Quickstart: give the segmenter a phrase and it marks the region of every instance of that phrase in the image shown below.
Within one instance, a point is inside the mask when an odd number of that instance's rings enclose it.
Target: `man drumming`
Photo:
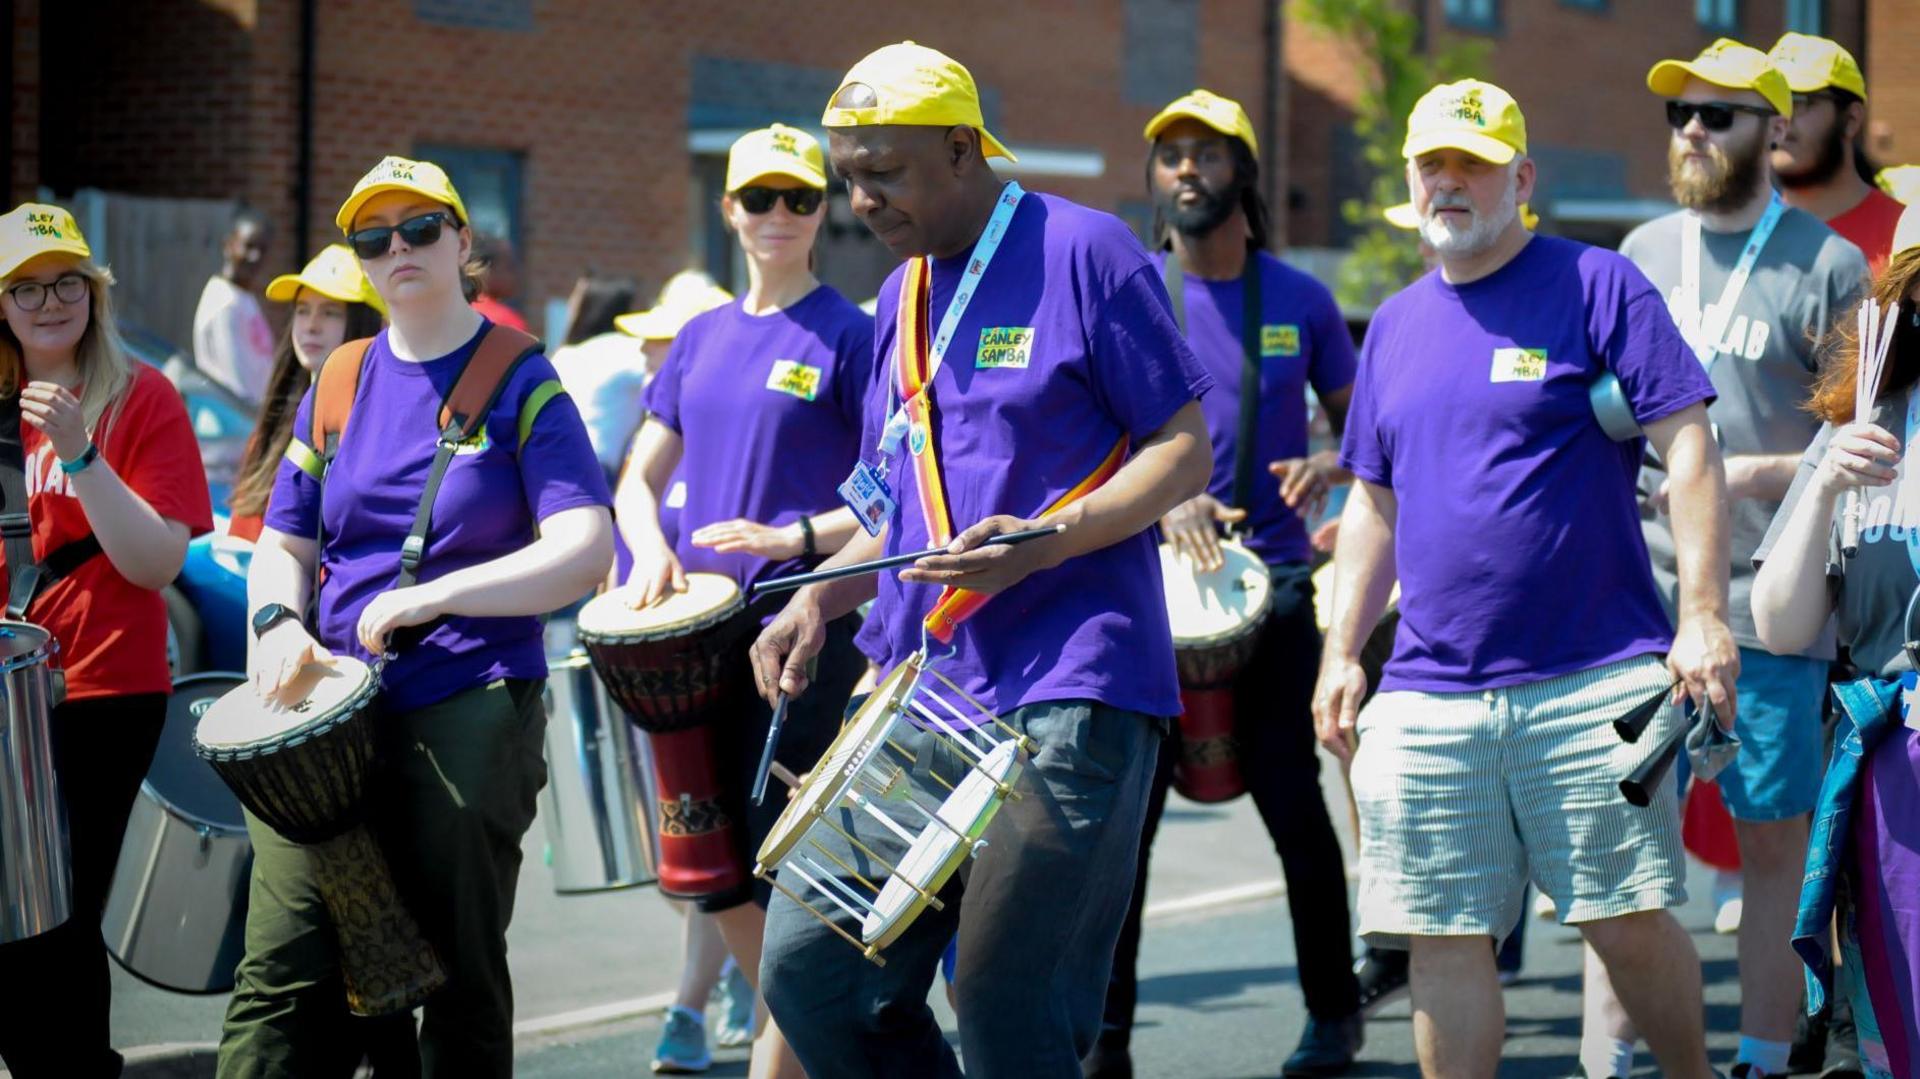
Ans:
[[[1722,38],[1691,61],[1664,60],[1649,71],[1648,88],[1666,100],[1670,188],[1683,209],[1636,228],[1620,248],[1658,288],[1698,364],[1709,372],[1718,397],[1710,412],[1723,446],[1731,517],[1731,624],[1741,652],[1739,683],[1741,749],[1736,761],[1717,780],[1734,822],[1744,880],[1740,930],[1741,1040],[1734,1076],[1786,1074],[1801,991],[1800,969],[1790,942],[1824,756],[1821,727],[1829,664],[1836,651],[1831,629],[1799,655],[1774,656],[1755,631],[1749,595],[1755,572],[1750,561],[1821,422],[1803,407],[1815,377],[1819,338],[1852,306],[1868,270],[1861,252],[1810,214],[1784,205],[1769,183],[1769,146],[1784,139],[1793,105],[1786,79],[1756,49]],[[1649,463],[1640,480],[1646,544],[1669,604],[1682,589],[1674,554],[1682,515],[1671,477]]]
[[[1492,1076],[1498,1064],[1505,1021],[1492,944],[1516,924],[1530,878],[1598,950],[1666,1076],[1707,1077],[1699,962],[1688,935],[1666,909],[1684,901],[1682,853],[1671,785],[1644,811],[1626,803],[1615,786],[1623,772],[1651,755],[1682,718],[1668,706],[1632,750],[1622,749],[1608,721],[1671,691],[1731,715],[1738,654],[1727,625],[1725,489],[1704,405],[1714,392],[1645,279],[1619,255],[1527,231],[1518,216],[1535,183],[1520,107],[1500,88],[1472,79],[1433,88],[1414,107],[1404,148],[1413,203],[1441,266],[1379,307],[1363,347],[1341,457],[1356,479],[1341,522],[1333,616],[1313,705],[1322,743],[1347,755],[1367,683],[1358,656],[1399,575],[1401,622],[1379,693],[1361,714],[1351,779],[1361,818],[1360,925],[1370,943],[1410,938],[1416,1049],[1427,1076]],[[1670,464],[1679,558],[1680,620],[1674,631],[1661,607],[1640,536],[1632,482],[1647,442]],[[1588,405],[1590,384],[1612,372],[1647,438],[1612,442]]]
[[[879,49],[850,70],[825,111],[833,168],[848,184],[853,210],[906,265],[891,276],[878,297],[875,348],[881,371],[870,403],[861,471],[884,474],[893,496],[855,507],[883,518],[878,536],[858,535],[827,567],[935,546],[952,529],[951,551],[876,580],[868,575],[802,589],[753,647],[761,694],[800,693],[826,621],[876,597],[860,643],[884,672],[928,641],[922,625],[948,585],[989,599],[954,631],[935,667],[1037,744],[1018,784],[963,878],[873,964],[784,893],[770,907],[761,982],[768,1005],[810,1074],[840,1077],[959,1074],[925,1000],[942,952],[958,930],[957,996],[962,1049],[970,1076],[1075,1078],[1096,1034],[1116,937],[1125,914],[1152,771],[1179,694],[1151,524],[1205,487],[1211,464],[1198,396],[1212,385],[1175,327],[1158,271],[1121,221],[1053,196],[1027,193],[996,178],[986,158],[1011,155],[984,128],[972,75],[945,54],[908,42]],[[1044,519],[1067,526],[1062,534],[1015,546],[981,546],[988,536],[1033,527],[1032,518],[1075,490],[1090,491]],[[837,822],[879,856],[896,863],[904,845],[864,815]],[[925,766],[937,740],[905,723],[893,737]],[[866,857],[828,830],[835,856],[856,868]],[[839,909],[815,895],[817,912],[851,926]]]
[[[1185,565],[1204,571],[1220,567],[1219,527],[1228,524],[1271,570],[1273,603],[1256,650],[1233,682],[1234,729],[1240,772],[1281,858],[1308,1021],[1298,1047],[1283,1065],[1283,1075],[1336,1075],[1350,1065],[1362,1041],[1343,859],[1320,787],[1310,705],[1321,642],[1315,616],[1307,520],[1315,516],[1331,484],[1346,480],[1332,451],[1308,455],[1306,388],[1310,383],[1338,433],[1343,426],[1355,368],[1351,339],[1332,295],[1322,284],[1267,253],[1267,211],[1258,186],[1257,141],[1244,109],[1235,101],[1199,89],[1166,106],[1144,129],[1152,148],[1147,171],[1163,274],[1187,340],[1215,383],[1202,402],[1213,449],[1213,476],[1208,490],[1176,508],[1161,525]],[[1084,1068],[1087,1076],[1115,1079],[1132,1074],[1128,1046],[1136,994],[1135,972],[1150,850],[1178,757],[1171,742],[1163,754],[1150,798],[1133,901],[1117,952],[1100,1042]]]

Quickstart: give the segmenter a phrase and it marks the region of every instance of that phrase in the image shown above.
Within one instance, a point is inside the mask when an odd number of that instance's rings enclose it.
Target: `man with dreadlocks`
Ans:
[[[1332,450],[1309,454],[1307,388],[1310,383],[1337,432],[1342,429],[1356,369],[1351,337],[1327,288],[1267,252],[1267,210],[1258,188],[1257,141],[1244,109],[1235,101],[1198,89],[1167,106],[1147,126],[1147,184],[1156,208],[1154,243],[1180,326],[1215,386],[1201,401],[1215,462],[1208,490],[1175,508],[1161,521],[1166,540],[1200,571],[1221,565],[1220,529],[1228,524],[1271,569],[1273,603],[1254,655],[1232,684],[1241,773],[1280,856],[1286,877],[1300,977],[1309,1018],[1297,1050],[1284,1064],[1284,1075],[1337,1075],[1351,1064],[1362,1041],[1343,860],[1320,789],[1310,704],[1321,644],[1314,613],[1308,528],[1333,485],[1346,479]],[[1101,1037],[1084,1067],[1088,1076],[1130,1076],[1127,1048],[1135,1003],[1135,971],[1149,850],[1172,778],[1175,745],[1163,748],[1146,818],[1132,906],[1117,949]],[[1256,405],[1243,415],[1245,397]]]

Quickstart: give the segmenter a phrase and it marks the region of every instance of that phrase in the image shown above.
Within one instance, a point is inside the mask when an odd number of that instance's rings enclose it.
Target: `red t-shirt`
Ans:
[[[55,662],[66,671],[68,699],[170,692],[171,683],[166,654],[167,613],[161,593],[129,583],[103,553],[87,561],[71,575],[44,589],[27,612],[27,619],[48,629],[60,645]],[[117,411],[110,405],[105,433],[95,437],[105,463],[161,516],[186,525],[193,536],[212,529],[211,502],[197,442],[183,402],[171,383],[156,370],[135,362],[133,380]],[[34,551],[39,558],[92,531],[50,444],[35,427],[21,423]],[[10,586],[0,551],[0,597]]]
[[[1870,188],[1868,194],[1852,208],[1828,221],[1828,226],[1861,250],[1868,260],[1871,272],[1877,276],[1889,260],[1894,233],[1899,219],[1906,206],[1877,188]]]
[[[476,298],[471,304],[472,308],[486,317],[492,322],[525,332],[531,332],[528,323],[517,311],[498,300],[483,295]]]

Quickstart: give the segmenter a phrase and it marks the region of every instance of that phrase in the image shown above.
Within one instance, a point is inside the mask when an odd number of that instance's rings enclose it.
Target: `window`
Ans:
[[[533,0],[415,0],[415,15],[422,20],[448,26],[509,31],[527,31],[534,28]]]
[[[1156,107],[1191,90],[1199,81],[1197,73],[1199,14],[1196,0],[1125,0],[1123,7],[1123,88],[1129,102]]]
[[[1825,0],[1786,0],[1786,30],[1813,35],[1825,34]]]
[[[525,262],[524,226],[521,200],[523,159],[519,153],[512,151],[421,142],[416,148],[416,158],[434,162],[446,171],[466,206],[472,227],[477,231],[503,237],[511,241]]]
[[[1696,19],[1703,29],[1732,33],[1739,29],[1739,0],[1695,0]]]
[[[1499,25],[1499,0],[1445,0],[1444,11],[1448,22],[1456,26],[1480,29],[1493,29]]]
[[[1562,6],[1595,11],[1605,11],[1608,6],[1608,0],[1561,0]]]

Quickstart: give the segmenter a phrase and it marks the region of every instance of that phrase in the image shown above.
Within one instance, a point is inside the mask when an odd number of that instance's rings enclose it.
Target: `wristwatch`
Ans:
[[[298,619],[298,613],[281,603],[269,603],[264,605],[253,614],[251,621],[253,636],[257,640],[266,632],[281,622],[290,619]]]

